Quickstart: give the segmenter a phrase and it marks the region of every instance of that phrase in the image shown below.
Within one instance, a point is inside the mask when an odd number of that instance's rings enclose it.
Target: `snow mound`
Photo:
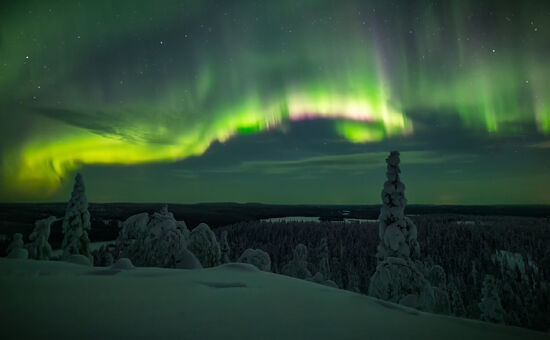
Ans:
[[[26,249],[22,248],[16,248],[12,250],[11,250],[7,256],[7,258],[14,259],[27,259],[28,257],[28,252]]]
[[[257,267],[251,264],[245,263],[228,263],[217,267],[220,268],[236,271],[247,272],[256,272],[260,271]]]
[[[79,265],[88,266],[92,266],[92,265],[88,257],[85,256],[80,254],[73,254],[66,258],[64,261],[75,264]]]
[[[132,263],[130,259],[126,258],[120,258],[117,262],[110,267],[111,269],[116,270],[130,270],[135,269],[135,267]]]

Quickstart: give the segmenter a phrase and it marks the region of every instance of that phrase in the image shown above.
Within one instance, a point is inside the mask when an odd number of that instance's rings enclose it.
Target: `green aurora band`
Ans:
[[[2,122],[23,121],[23,132],[17,138],[3,139],[1,173],[4,188],[21,197],[47,197],[59,188],[63,179],[86,164],[134,164],[152,162],[171,162],[202,154],[215,142],[224,142],[238,134],[257,133],[303,119],[328,119],[334,121],[334,132],[353,143],[365,143],[414,134],[414,119],[408,114],[431,115],[457,115],[464,128],[495,136],[514,135],[534,128],[540,135],[550,134],[550,65],[549,55],[550,27],[543,27],[549,15],[535,4],[488,5],[491,15],[480,15],[474,1],[455,1],[445,7],[432,5],[430,1],[403,2],[381,1],[307,1],[298,5],[293,1],[262,2],[244,1],[223,5],[216,1],[163,2],[105,1],[28,1],[5,5],[0,13],[0,99]],[[8,129],[21,127],[14,123]]]

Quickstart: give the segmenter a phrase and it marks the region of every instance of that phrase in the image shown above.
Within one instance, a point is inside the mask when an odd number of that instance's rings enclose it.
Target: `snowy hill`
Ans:
[[[244,264],[229,264],[214,268],[199,270],[186,270],[151,268],[124,270],[81,266],[64,262],[21,260],[10,260],[1,258],[0,263],[0,314],[2,339],[41,338],[100,339],[104,338],[247,339],[549,339],[549,335],[528,330],[424,313],[357,294],[279,275],[258,271],[255,267]]]

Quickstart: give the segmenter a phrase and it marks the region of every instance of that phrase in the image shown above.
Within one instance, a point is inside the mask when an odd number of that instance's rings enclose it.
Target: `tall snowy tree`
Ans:
[[[93,259],[90,249],[90,241],[88,235],[90,228],[90,215],[88,209],[88,203],[85,192],[85,187],[81,173],[77,174],[70,200],[67,206],[62,227],[64,238],[62,244],[63,254],[63,258],[67,258],[71,255],[80,254],[88,258],[92,263]]]
[[[48,241],[50,234],[51,229],[51,225],[56,219],[55,215],[44,219],[37,220],[35,223],[35,228],[28,238],[32,241],[28,246],[29,253],[29,257],[33,259],[42,260],[49,260],[52,253],[52,249]]]
[[[403,304],[412,307],[430,311],[435,310],[435,295],[434,290],[417,266],[411,257],[417,257],[419,253],[419,247],[417,241],[417,229],[413,222],[403,214],[407,201],[404,194],[405,186],[400,180],[400,158],[399,152],[393,150],[386,159],[387,166],[386,179],[381,195],[383,203],[379,218],[379,234],[380,242],[377,251],[378,266],[370,281],[369,290],[369,295],[385,300]]]
[[[381,262],[387,257],[398,257],[407,260],[411,257],[418,257],[419,253],[419,246],[417,240],[417,226],[403,213],[407,203],[405,196],[405,186],[400,180],[400,153],[394,150],[386,160],[387,165],[386,180],[381,195],[383,205],[379,217],[379,236],[381,241],[378,247],[377,256],[379,262]]]

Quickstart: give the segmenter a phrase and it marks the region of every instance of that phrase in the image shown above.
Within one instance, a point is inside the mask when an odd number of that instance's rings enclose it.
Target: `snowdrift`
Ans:
[[[45,339],[157,338],[188,339],[509,339],[548,339],[548,335],[524,329],[424,313],[358,294],[284,276],[260,271],[250,264],[228,264],[213,268],[196,270],[145,268],[130,269],[89,267],[63,262],[1,259],[0,262],[0,314],[2,339],[40,338]]]

